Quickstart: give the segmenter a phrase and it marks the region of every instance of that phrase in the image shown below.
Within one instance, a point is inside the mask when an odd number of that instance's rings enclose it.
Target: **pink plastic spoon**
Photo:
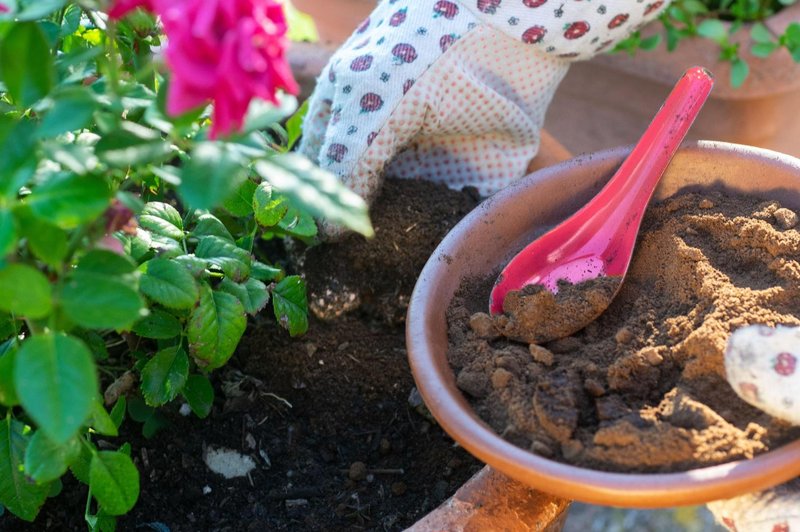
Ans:
[[[558,281],[563,280],[576,284],[605,276],[622,278],[628,269],[642,218],[648,203],[660,179],[706,100],[713,86],[713,75],[702,67],[693,67],[682,76],[634,149],[605,187],[587,204],[568,219],[526,247],[510,261],[497,280],[490,297],[490,311],[494,314],[502,313],[505,297],[511,291],[519,290],[528,285],[542,285],[555,294],[558,290]],[[571,334],[585,327],[588,323],[576,323]]]

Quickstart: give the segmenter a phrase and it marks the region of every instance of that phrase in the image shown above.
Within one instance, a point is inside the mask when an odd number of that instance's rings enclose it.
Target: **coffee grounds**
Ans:
[[[506,296],[503,303],[504,314],[495,318],[495,325],[502,336],[515,340],[530,343],[542,343],[565,337],[583,328],[603,313],[608,307],[622,281],[621,277],[601,277],[575,284],[562,281],[558,281],[558,291],[555,295],[543,285],[529,285],[518,291],[510,291]]]
[[[678,471],[750,458],[800,437],[799,430],[741,401],[725,380],[723,357],[728,336],[733,330],[751,324],[800,325],[800,232],[787,228],[777,213],[785,211],[775,202],[760,202],[752,197],[684,194],[653,206],[647,212],[628,276],[607,311],[577,334],[548,343],[528,346],[503,338],[484,311],[494,276],[464,282],[448,310],[450,348],[448,355],[460,389],[466,393],[478,415],[509,442],[556,460],[594,469],[629,472],[661,472]]]

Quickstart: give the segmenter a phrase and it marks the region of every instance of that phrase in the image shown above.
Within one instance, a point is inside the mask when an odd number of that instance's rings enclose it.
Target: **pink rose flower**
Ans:
[[[142,8],[150,11],[154,11],[153,1],[149,0],[117,0],[112,6],[108,14],[113,19],[118,19],[123,17],[131,11],[137,8]]]
[[[273,0],[122,0],[114,4],[111,13],[118,17],[137,7],[147,8],[160,16],[168,39],[166,61],[172,73],[167,101],[167,111],[175,116],[212,101],[214,105],[212,120],[211,138],[227,135],[240,130],[250,103],[255,97],[277,104],[276,93],[280,90],[295,94],[299,91],[285,57],[287,25],[282,5]]]
[[[5,13],[10,12],[10,10],[5,4],[1,3],[0,4],[0,13]]]

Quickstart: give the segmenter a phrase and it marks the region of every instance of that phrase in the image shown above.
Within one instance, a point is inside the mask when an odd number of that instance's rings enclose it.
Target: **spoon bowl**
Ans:
[[[692,67],[682,76],[636,146],[608,183],[591,201],[562,223],[526,247],[510,261],[500,274],[490,296],[490,310],[493,315],[510,310],[504,307],[506,294],[534,285],[540,285],[555,295],[559,290],[559,281],[575,285],[602,277],[618,277],[617,288],[600,301],[577,313],[571,310],[565,321],[553,316],[552,322],[569,323],[569,328],[559,327],[537,331],[535,341],[544,342],[574,333],[595,319],[608,306],[629,266],[643,214],[657,184],[706,100],[713,86],[713,76],[703,67]],[[557,304],[549,307],[559,313],[568,312]]]

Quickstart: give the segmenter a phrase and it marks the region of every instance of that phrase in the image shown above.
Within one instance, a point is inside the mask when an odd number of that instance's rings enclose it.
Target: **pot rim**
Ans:
[[[800,439],[751,459],[674,473],[621,473],[587,469],[550,460],[509,443],[478,418],[455,385],[455,378],[446,359],[446,333],[443,344],[436,324],[444,320],[443,312],[453,295],[450,265],[459,248],[468,244],[469,231],[479,224],[488,224],[491,212],[500,212],[524,189],[554,180],[556,176],[584,167],[586,171],[602,166],[610,167],[622,160],[631,151],[630,145],[587,154],[531,174],[496,194],[467,215],[442,241],[425,266],[413,291],[408,310],[406,336],[409,361],[418,388],[430,411],[446,432],[469,452],[492,467],[534,488],[566,498],[595,504],[641,508],[661,508],[703,503],[761,490],[787,481],[800,475]],[[722,142],[698,141],[684,144],[681,151],[707,156],[743,158],[794,173],[800,178],[800,160],[769,150]]]

